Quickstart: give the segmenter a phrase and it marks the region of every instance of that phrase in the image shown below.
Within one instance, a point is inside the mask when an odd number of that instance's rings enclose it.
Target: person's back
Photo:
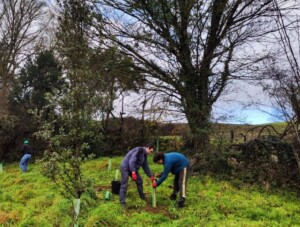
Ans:
[[[132,171],[136,171],[136,169],[137,169],[143,165],[146,159],[145,158],[146,154],[145,153],[145,149],[142,147],[136,147],[128,152],[122,161],[121,166],[125,167],[131,170]]]
[[[21,151],[22,153],[22,155],[28,154],[32,155],[32,151],[33,151],[32,147],[28,144],[24,144],[22,147]]]
[[[188,175],[189,169],[189,160],[182,154],[178,152],[170,152],[165,154],[162,152],[156,152],[153,158],[154,163],[162,164],[164,167],[164,169],[162,173],[157,175],[159,178],[157,182],[156,181],[156,186],[160,186],[165,180],[170,172],[175,175],[173,183],[173,192],[170,197],[171,200],[176,200],[176,198],[179,191],[180,197],[180,198],[178,202],[178,207],[184,207],[184,205],[186,197],[186,192]]]
[[[189,165],[189,161],[183,154],[176,152],[169,152],[171,153],[166,153],[165,156],[164,165],[169,166],[170,168],[170,172],[174,174],[176,174],[180,172],[181,170]]]

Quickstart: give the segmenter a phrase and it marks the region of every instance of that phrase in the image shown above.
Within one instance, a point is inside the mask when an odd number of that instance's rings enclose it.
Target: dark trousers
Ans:
[[[128,187],[128,183],[129,175],[131,178],[131,172],[130,170],[126,168],[121,166],[121,182],[120,191],[119,195],[120,203],[124,205],[126,204],[125,199],[126,201],[126,195]],[[141,199],[145,199],[145,195],[143,192],[143,181],[137,170],[136,174],[137,174],[136,186],[137,186],[138,193]]]
[[[173,184],[173,194],[177,194],[179,191],[180,195],[180,199],[181,199],[185,200],[186,196],[187,183],[189,172],[189,167],[185,167],[180,173],[176,174],[175,175],[174,181]]]

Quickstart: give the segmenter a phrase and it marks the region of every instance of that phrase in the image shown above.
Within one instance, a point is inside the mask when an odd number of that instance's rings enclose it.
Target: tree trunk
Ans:
[[[209,122],[211,111],[211,107],[208,103],[199,102],[196,97],[190,97],[189,101],[186,102],[186,115],[190,129],[191,134],[187,142],[187,147],[193,155],[191,165],[194,169],[198,169],[201,155],[208,150],[209,146],[210,122]]]

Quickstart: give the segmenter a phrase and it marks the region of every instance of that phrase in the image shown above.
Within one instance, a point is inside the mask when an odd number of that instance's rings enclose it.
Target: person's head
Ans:
[[[164,153],[160,152],[156,152],[158,153],[155,153],[153,157],[153,161],[154,163],[163,164],[164,162],[164,157],[165,157]]]
[[[145,144],[146,150],[147,155],[153,153],[154,149],[154,146],[151,144],[147,144],[146,146]]]
[[[29,144],[29,140],[24,140],[24,144],[28,145]]]

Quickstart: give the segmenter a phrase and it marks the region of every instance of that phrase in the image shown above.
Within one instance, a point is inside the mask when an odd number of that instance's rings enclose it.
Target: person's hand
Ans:
[[[157,179],[153,176],[151,176],[150,179],[152,182]]]
[[[156,180],[153,180],[152,183],[152,187],[154,188],[158,187],[157,186]]]
[[[135,172],[132,172],[132,180],[135,181],[137,180],[137,176]]]
[[[157,173],[155,176],[158,178],[162,177],[161,176],[161,173]]]

